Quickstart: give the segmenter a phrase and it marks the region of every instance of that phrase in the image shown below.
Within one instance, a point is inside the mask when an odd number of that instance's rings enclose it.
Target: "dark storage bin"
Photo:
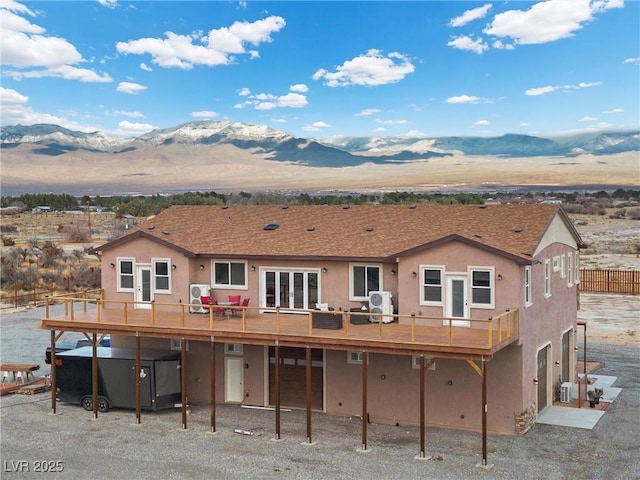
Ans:
[[[322,329],[341,329],[343,325],[342,312],[314,312],[312,315],[312,327]]]

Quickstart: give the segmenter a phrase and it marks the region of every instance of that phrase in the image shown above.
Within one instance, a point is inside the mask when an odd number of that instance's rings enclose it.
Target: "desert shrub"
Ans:
[[[18,231],[18,229],[16,225],[0,225],[0,233],[13,233]]]
[[[609,218],[616,219],[618,219],[625,218],[626,212],[627,211],[623,208],[619,208],[621,209],[617,209],[609,215]]]
[[[640,220],[640,207],[634,207],[636,208],[631,208],[627,210],[627,218],[634,220]]]
[[[607,211],[606,213],[606,208],[599,208],[597,212],[598,215],[602,216],[606,215]]]
[[[15,245],[15,241],[13,237],[2,235],[1,237],[2,245],[5,246],[13,246]]]
[[[83,243],[90,242],[91,236],[88,227],[82,227],[78,225],[73,225],[64,227],[62,232],[66,240],[71,243]]]

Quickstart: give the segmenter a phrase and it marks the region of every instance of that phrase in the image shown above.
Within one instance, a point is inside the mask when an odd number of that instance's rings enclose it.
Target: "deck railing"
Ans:
[[[516,338],[519,333],[519,309],[511,309],[488,319],[468,319],[390,314],[380,315],[376,322],[369,321],[374,317],[370,312],[329,311],[342,319],[341,326],[330,329],[314,327],[313,315],[329,313],[315,310],[266,309],[262,307],[226,306],[223,314],[210,309],[208,313],[190,313],[193,308],[201,309],[201,304],[154,302],[148,303],[119,300],[103,300],[101,291],[98,296],[87,294],[57,297],[56,303],[64,302],[64,315],[60,317],[50,317],[49,302],[46,306],[46,320],[67,321],[73,323],[94,323],[103,325],[105,332],[111,327],[153,327],[156,331],[183,330],[185,335],[203,336],[238,333],[264,335],[277,335],[281,337],[308,337],[318,339],[326,338],[365,341],[375,344],[420,344],[442,347],[461,347],[489,349],[507,340]],[[352,322],[353,318],[366,317],[366,321]],[[386,324],[382,318],[394,320]]]

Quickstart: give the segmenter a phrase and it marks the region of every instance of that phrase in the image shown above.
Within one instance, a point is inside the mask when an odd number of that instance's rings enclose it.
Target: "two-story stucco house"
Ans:
[[[43,321],[44,328],[60,331],[70,330],[112,335],[112,346],[181,349],[184,357],[183,384],[191,404],[233,403],[257,406],[305,407],[336,415],[359,415],[374,423],[429,425],[514,434],[525,432],[534,424],[537,412],[553,402],[554,383],[574,380],[578,287],[578,250],[583,242],[560,205],[405,205],[283,206],[174,206],[147,220],[137,229],[94,250],[101,258],[103,293],[95,310]],[[248,299],[248,306],[229,305],[230,295]],[[218,304],[202,306],[203,297]]]

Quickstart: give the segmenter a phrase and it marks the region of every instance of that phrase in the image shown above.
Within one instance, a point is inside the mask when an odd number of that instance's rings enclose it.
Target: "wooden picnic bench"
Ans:
[[[30,374],[34,378],[33,372],[40,369],[40,365],[26,364],[0,364],[0,371],[5,372],[11,372],[13,376],[13,381],[16,382],[16,376],[18,372],[24,372],[26,375],[26,379],[28,382]],[[4,374],[2,381],[5,382],[5,378]]]

